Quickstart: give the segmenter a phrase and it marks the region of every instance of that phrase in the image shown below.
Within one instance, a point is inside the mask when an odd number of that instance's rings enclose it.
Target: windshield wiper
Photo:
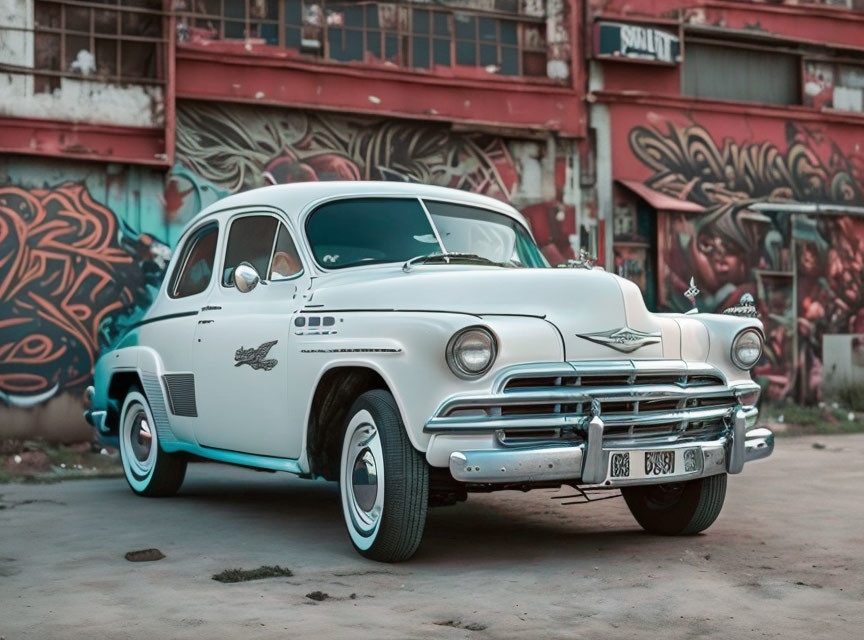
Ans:
[[[456,252],[440,253],[439,252],[417,256],[406,261],[403,266],[403,271],[408,272],[415,266],[434,262],[437,263],[450,264],[456,262],[482,264],[504,267],[514,267],[515,265],[511,262],[498,262],[477,254]]]

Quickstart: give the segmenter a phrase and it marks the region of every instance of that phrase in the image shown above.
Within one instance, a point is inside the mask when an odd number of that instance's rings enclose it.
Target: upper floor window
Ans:
[[[864,112],[864,65],[839,64],[830,62],[807,60],[804,65],[803,92],[805,105],[819,109],[826,108],[851,112]]]
[[[186,242],[176,266],[168,290],[171,298],[180,298],[197,294],[206,290],[210,282],[213,270],[218,233],[218,226],[215,222],[204,226],[192,234]]]
[[[387,3],[338,0],[183,0],[186,8],[180,10],[178,33],[181,41],[194,42],[216,39],[235,39],[288,48],[321,59],[345,62],[380,63],[415,69],[456,68],[481,68],[490,73],[509,76],[547,76],[546,16],[520,13],[517,2],[502,2],[495,5],[505,7],[505,11],[485,12],[408,2]]]
[[[685,51],[682,75],[682,93],[690,96],[740,101],[787,105],[801,104],[800,79],[800,57],[793,54],[692,42],[688,42]]]
[[[103,0],[99,2],[82,2],[75,0],[36,0],[33,4],[33,60],[31,65],[36,92],[50,92],[59,88],[64,77],[122,84],[164,84],[166,72],[163,21],[163,9],[161,0]]]

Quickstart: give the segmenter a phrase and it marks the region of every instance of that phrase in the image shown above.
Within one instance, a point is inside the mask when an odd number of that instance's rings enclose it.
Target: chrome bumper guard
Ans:
[[[589,434],[589,442],[564,446],[549,446],[452,452],[450,456],[450,472],[454,479],[468,483],[522,483],[571,480],[586,485],[603,485],[608,487],[669,482],[670,476],[630,478],[608,478],[610,455],[617,451],[592,444],[597,442],[596,428],[592,438]],[[774,446],[774,434],[767,428],[756,427],[745,431],[742,438],[732,434],[726,439],[709,442],[648,446],[627,449],[627,451],[662,451],[677,450],[681,452],[696,450],[701,451],[701,461],[692,472],[672,476],[671,481],[688,480],[723,473],[740,473],[745,463],[765,458],[772,454]]]
[[[424,428],[429,433],[457,435],[495,434],[499,442],[487,449],[451,452],[448,465],[455,480],[471,483],[513,483],[570,480],[586,485],[618,486],[685,480],[722,473],[741,473],[746,462],[771,456],[775,439],[770,430],[756,427],[758,409],[743,404],[754,394],[758,397],[759,386],[749,381],[728,386],[720,373],[706,364],[680,361],[618,361],[539,364],[510,367],[498,376],[489,395],[457,395],[446,400]],[[639,470],[640,452],[667,452],[663,459],[677,461],[673,475]],[[612,465],[625,465],[628,473],[613,470]],[[515,432],[523,439],[512,441],[507,435]],[[709,423],[720,427],[706,429]]]

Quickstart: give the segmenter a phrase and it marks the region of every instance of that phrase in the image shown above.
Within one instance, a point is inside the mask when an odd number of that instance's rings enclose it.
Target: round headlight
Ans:
[[[448,365],[455,375],[465,378],[479,377],[488,371],[494,362],[497,355],[497,341],[490,331],[482,327],[469,327],[458,332],[450,339],[446,351],[446,358]]]
[[[748,370],[752,368],[759,360],[763,351],[763,341],[760,333],[754,329],[748,329],[739,333],[732,343],[731,358],[734,364],[741,369]]]

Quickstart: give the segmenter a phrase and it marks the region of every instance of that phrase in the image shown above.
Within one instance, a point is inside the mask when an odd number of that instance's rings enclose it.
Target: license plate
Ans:
[[[691,474],[702,470],[702,458],[701,451],[697,448],[687,448],[649,451],[637,450],[610,452],[608,473],[608,477],[614,479],[642,479]]]
[[[675,473],[675,450],[668,450],[666,451],[651,451],[645,452],[644,460],[645,476],[658,476],[671,475]]]

